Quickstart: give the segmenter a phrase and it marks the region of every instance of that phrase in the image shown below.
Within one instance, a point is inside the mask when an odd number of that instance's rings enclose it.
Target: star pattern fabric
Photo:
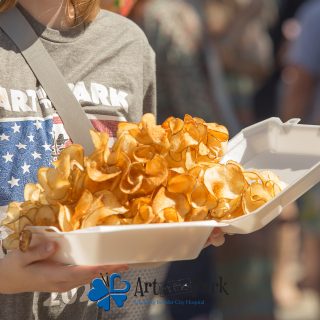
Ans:
[[[37,172],[40,167],[46,166],[50,166],[52,158],[52,154],[53,136],[52,132],[53,128],[53,122],[51,118],[43,120],[29,118],[26,120],[18,119],[9,119],[1,121],[0,132],[0,192],[1,196],[0,201],[0,206],[6,205],[12,201],[23,201],[24,186],[28,183],[33,183],[37,181]]]

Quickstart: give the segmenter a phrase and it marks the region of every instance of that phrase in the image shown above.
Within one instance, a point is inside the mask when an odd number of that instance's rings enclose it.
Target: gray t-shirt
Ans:
[[[62,32],[46,28],[37,22],[20,8],[40,36],[45,47],[63,74],[70,88],[85,110],[96,129],[108,131],[113,138],[119,121],[139,121],[144,112],[155,112],[155,75],[154,54],[144,34],[135,24],[120,16],[109,12],[101,11],[96,20],[87,26],[78,26],[67,32]],[[65,131],[61,120],[54,110],[47,96],[17,48],[9,38],[0,29],[0,206],[5,207],[10,201],[23,201],[23,190],[26,183],[35,181],[37,169],[42,166],[48,166],[52,160],[71,141]],[[12,295],[0,295],[0,319],[12,320],[47,319],[99,319],[103,316],[94,303],[88,302],[87,293],[90,289],[89,285],[64,293],[28,293]],[[130,298],[128,302],[122,310],[114,308],[103,317],[114,319],[142,319],[147,308],[143,306],[135,307],[135,316],[131,317]],[[136,271],[142,276],[154,278],[164,276],[164,268]],[[124,273],[125,279],[134,282],[136,275],[131,271]]]

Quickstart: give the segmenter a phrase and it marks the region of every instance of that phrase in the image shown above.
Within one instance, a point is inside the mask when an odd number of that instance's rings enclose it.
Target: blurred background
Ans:
[[[246,126],[270,117],[279,117],[284,121],[294,118],[301,118],[303,123],[320,124],[320,9],[320,1],[314,0],[119,0],[117,5],[107,0],[105,6],[129,17],[143,29],[157,55],[158,121],[162,123],[168,116],[183,117],[186,113],[203,118],[208,122],[218,122],[227,126],[232,136]],[[319,187],[312,190],[296,203],[285,209],[280,218],[261,231],[247,236],[228,236],[222,248],[206,248],[197,260],[173,263],[170,268],[162,299],[199,299],[205,303],[195,305],[161,304],[151,307],[150,320],[243,320],[320,320],[320,191]]]

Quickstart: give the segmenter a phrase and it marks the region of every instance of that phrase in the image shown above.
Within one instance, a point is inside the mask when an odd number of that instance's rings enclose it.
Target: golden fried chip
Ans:
[[[220,165],[222,164],[217,164],[212,167],[206,170],[204,177],[204,183],[208,191],[213,195],[221,199],[233,199],[237,198],[242,195],[245,187],[245,180],[242,172],[240,168],[232,164]]]
[[[272,199],[272,195],[269,194],[266,189],[262,184],[256,183],[252,183],[249,187],[245,192],[243,198],[243,209],[245,213],[249,213],[254,211],[262,206]]]
[[[60,223],[58,214],[60,214],[60,212],[57,208],[50,206],[46,205],[48,206],[42,206],[38,208],[34,218],[35,225],[40,226],[55,226],[57,222],[58,219]],[[60,209],[61,205],[60,204],[59,210]]]
[[[154,157],[156,153],[156,151],[154,147],[150,145],[140,145],[135,148],[133,152],[133,157],[135,160],[136,161],[142,163],[147,163],[147,162],[152,160]]]
[[[62,232],[68,232],[73,230],[73,225],[72,227],[71,220],[72,214],[69,207],[67,206],[60,205],[60,209],[58,214],[58,218],[59,226]]]
[[[145,172],[147,176],[147,180],[148,184],[151,184],[154,188],[162,184],[167,178],[168,174],[167,163],[165,159],[159,155],[155,155],[154,158],[146,163]]]
[[[30,183],[26,185],[24,191],[24,197],[25,201],[39,202],[40,200],[41,194],[43,191],[43,190],[39,184],[32,184]]]
[[[163,216],[164,212],[164,210],[168,208],[172,208],[176,209],[179,214],[183,217],[190,211],[191,207],[185,195],[179,194],[174,194],[169,192],[163,187],[162,186],[155,196],[153,200],[153,204],[152,205],[153,211],[156,215]]]
[[[94,130],[90,130],[91,138],[95,147],[96,150],[100,150],[103,149],[103,150],[108,146],[109,138],[109,134],[106,132],[98,132]]]
[[[195,179],[193,176],[186,174],[178,174],[170,179],[168,182],[167,186],[167,190],[172,193],[181,193],[186,194],[191,193],[194,187],[195,183]]]
[[[2,245],[5,250],[13,250],[19,248],[20,236],[18,232],[11,234],[6,238],[2,241]]]
[[[185,221],[201,221],[206,220],[206,219],[208,215],[208,209],[205,207],[201,207],[203,208],[193,208],[187,215],[185,219]]]
[[[171,222],[181,222],[184,220],[178,212],[176,208],[165,208],[163,211],[164,218],[166,222],[170,223]]]

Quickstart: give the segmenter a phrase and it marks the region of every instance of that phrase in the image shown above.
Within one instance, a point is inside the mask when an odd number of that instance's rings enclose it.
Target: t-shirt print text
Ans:
[[[88,303],[89,301],[88,297],[88,293],[91,289],[90,284],[88,284],[84,286],[79,288],[75,288],[69,291],[62,293],[51,293],[49,297],[43,302],[43,306],[46,307],[52,307],[59,306],[62,304],[68,305],[80,302],[81,303],[85,302]]]
[[[79,102],[85,105],[103,105],[108,107],[123,108],[127,113],[129,105],[127,99],[128,93],[122,90],[116,89],[112,87],[108,87],[100,83],[92,82],[87,87],[83,80],[75,83],[67,83],[70,89]],[[15,89],[7,89],[1,86],[0,87],[0,108],[1,108],[7,111],[23,113],[24,112],[38,112],[37,108],[38,104],[43,108],[48,109],[52,109],[52,104],[43,88],[40,85],[36,90],[32,89],[23,90]]]

